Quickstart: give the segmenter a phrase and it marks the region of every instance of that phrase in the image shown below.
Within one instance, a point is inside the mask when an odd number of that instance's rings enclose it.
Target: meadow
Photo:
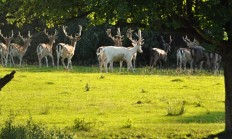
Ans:
[[[67,71],[63,69],[49,68],[39,68],[35,66],[29,66],[21,68],[0,68],[0,78],[16,69],[15,78],[0,91],[0,127],[6,127],[6,123],[13,114],[14,119],[13,123],[15,127],[26,124],[29,119],[45,127],[50,130],[57,129],[68,134],[73,138],[156,138],[160,139],[171,138],[204,138],[211,134],[214,134],[224,130],[224,80],[223,75],[213,75],[206,72],[199,72],[192,74],[188,73],[180,73],[175,70],[155,70],[151,73],[145,68],[137,69],[136,73],[126,72],[118,73],[117,67],[113,73],[99,73],[98,67],[83,67],[75,66],[73,70]]]

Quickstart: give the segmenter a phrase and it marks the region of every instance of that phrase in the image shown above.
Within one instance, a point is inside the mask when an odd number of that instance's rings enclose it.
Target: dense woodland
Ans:
[[[225,102],[226,120],[225,129],[226,133],[231,134],[232,130],[232,72],[232,9],[231,11],[232,2],[228,0],[170,0],[166,1],[154,0],[148,0],[144,1],[136,0],[74,0],[65,1],[59,0],[54,1],[42,0],[19,1],[11,0],[0,0],[0,28],[3,34],[9,34],[12,29],[16,34],[19,30],[25,35],[30,30],[33,36],[33,40],[25,57],[27,64],[35,64],[37,58],[35,52],[35,48],[39,43],[48,41],[42,30],[47,27],[48,32],[54,32],[54,29],[58,29],[59,33],[56,43],[63,42],[68,42],[61,30],[62,25],[68,26],[69,32],[77,33],[79,24],[83,26],[83,34],[80,41],[77,44],[77,48],[72,62],[79,65],[94,65],[97,63],[96,50],[99,46],[106,45],[113,45],[113,42],[107,37],[105,32],[107,28],[112,28],[112,35],[119,26],[123,35],[129,27],[135,30],[141,29],[143,38],[145,39],[143,47],[144,53],[139,55],[137,62],[138,66],[144,66],[148,64],[149,60],[149,49],[153,47],[160,47],[160,35],[167,39],[171,33],[174,39],[172,46],[171,54],[169,58],[170,66],[175,68],[175,50],[180,47],[186,47],[181,37],[187,35],[192,39],[196,38],[204,48],[210,51],[216,51],[221,55],[224,63],[223,66],[225,78],[225,87],[226,97]],[[125,37],[123,43],[125,47],[131,44]],[[20,42],[16,37],[13,42]]]

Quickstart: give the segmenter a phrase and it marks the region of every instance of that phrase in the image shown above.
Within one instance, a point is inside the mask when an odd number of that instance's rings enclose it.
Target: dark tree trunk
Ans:
[[[231,139],[232,137],[232,47],[227,47],[229,46],[225,47],[225,51],[222,54],[224,64],[223,66],[224,70],[224,74],[225,90],[225,130],[222,132],[215,135],[210,135],[209,137],[210,139],[216,137],[220,139]]]
[[[225,60],[224,58],[224,71],[225,87],[225,131],[228,132],[232,133],[232,52],[230,52],[229,55],[228,54]],[[231,49],[230,51],[232,51]]]

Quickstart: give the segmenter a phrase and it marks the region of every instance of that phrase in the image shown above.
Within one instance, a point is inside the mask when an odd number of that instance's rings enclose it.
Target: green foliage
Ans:
[[[178,116],[184,114],[185,109],[184,104],[183,102],[169,102],[168,104],[167,111],[167,115],[172,116]]]
[[[93,127],[93,123],[89,122],[88,122],[84,119],[80,119],[78,118],[74,120],[73,130],[74,129],[78,131],[90,131]]]
[[[60,130],[49,130],[44,126],[41,124],[37,124],[33,122],[32,118],[29,119],[25,125],[15,125],[14,120],[15,122],[15,117],[14,115],[10,115],[8,120],[5,123],[4,127],[2,128],[1,129],[0,134],[0,138],[3,139],[41,139],[53,138],[60,139],[71,139],[72,137],[72,136]]]

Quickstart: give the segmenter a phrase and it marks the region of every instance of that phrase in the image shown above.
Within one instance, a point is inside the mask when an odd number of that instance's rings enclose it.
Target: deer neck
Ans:
[[[130,49],[130,51],[132,54],[133,55],[134,54],[138,51],[139,47],[139,45],[137,45],[135,46]]]

